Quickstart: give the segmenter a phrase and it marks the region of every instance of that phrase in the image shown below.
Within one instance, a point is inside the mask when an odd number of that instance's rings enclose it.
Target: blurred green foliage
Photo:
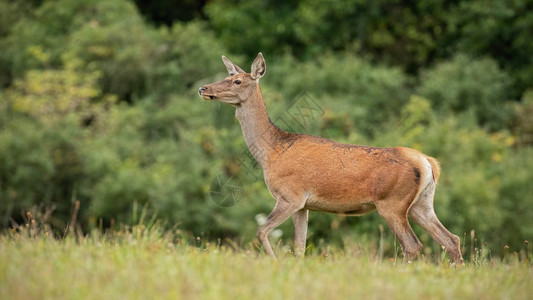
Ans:
[[[419,93],[431,100],[436,109],[455,113],[471,111],[478,124],[492,130],[504,129],[508,120],[512,115],[509,105],[505,105],[510,98],[510,84],[512,80],[507,73],[499,69],[498,65],[492,59],[486,58],[474,60],[464,55],[457,55],[448,62],[439,64],[423,73],[421,79]]]
[[[248,240],[255,238],[256,214],[267,214],[274,204],[263,182],[255,178],[262,175],[249,159],[232,107],[203,101],[195,94],[198,86],[227,76],[219,56],[224,54],[247,70],[253,56],[262,50],[267,60],[267,75],[262,81],[262,89],[273,119],[305,91],[325,112],[304,130],[343,142],[379,146],[409,146],[436,157],[444,169],[434,203],[444,224],[459,235],[475,230],[476,236],[498,250],[506,244],[518,248],[525,239],[533,240],[533,126],[532,57],[533,41],[527,35],[533,25],[531,1],[411,1],[391,0],[369,1],[259,1],[217,0],[203,6],[165,1],[156,6],[141,6],[145,20],[134,3],[124,0],[94,0],[18,1],[0,0],[0,226],[19,221],[27,209],[54,210],[50,223],[63,229],[71,217],[74,201],[81,201],[80,222],[86,230],[104,224],[135,222],[134,207],[145,207],[151,214],[186,231],[212,239],[227,237]],[[375,213],[361,218],[347,218],[330,214],[311,214],[309,234],[311,243],[341,243],[344,237],[374,236],[383,222]],[[210,199],[213,181],[220,175],[244,192],[236,206],[220,207]],[[289,221],[282,228],[285,238],[291,239],[292,227]],[[155,11],[180,7],[180,14],[162,14]],[[420,232],[423,242],[428,240],[427,234]]]

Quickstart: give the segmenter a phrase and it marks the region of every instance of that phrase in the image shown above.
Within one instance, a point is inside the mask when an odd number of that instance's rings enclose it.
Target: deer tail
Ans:
[[[432,169],[433,179],[435,183],[436,184],[437,184],[440,176],[440,172],[441,170],[439,162],[434,158],[429,156],[425,155],[425,157],[428,161],[430,164]]]

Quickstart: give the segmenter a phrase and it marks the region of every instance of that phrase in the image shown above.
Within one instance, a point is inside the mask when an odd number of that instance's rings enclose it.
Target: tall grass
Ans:
[[[288,299],[295,298],[318,299],[344,299],[351,298],[374,299],[528,299],[533,293],[533,269],[525,258],[511,253],[502,260],[491,257],[488,249],[474,247],[475,256],[462,267],[453,267],[443,255],[437,263],[425,257],[408,264],[395,257],[381,257],[379,248],[373,253],[364,252],[359,245],[349,244],[343,249],[326,247],[311,249],[303,260],[295,258],[288,252],[278,247],[279,258],[277,262],[263,255],[256,244],[239,245],[230,241],[214,243],[188,236],[177,230],[162,230],[155,221],[145,225],[142,220],[134,227],[122,226],[120,230],[95,231],[83,235],[73,228],[62,238],[29,216],[27,223],[2,234],[0,238],[0,299],[257,299]]]

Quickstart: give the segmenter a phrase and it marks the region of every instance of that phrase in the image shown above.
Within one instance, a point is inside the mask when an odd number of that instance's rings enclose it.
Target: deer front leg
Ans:
[[[267,219],[265,223],[258,228],[257,235],[258,238],[265,250],[268,255],[274,258],[276,258],[269,241],[268,236],[270,232],[281,224],[297,211],[302,208],[288,202],[282,200],[278,200],[273,210]]]
[[[294,227],[295,232],[294,243],[294,250],[296,256],[300,256],[304,255],[306,247],[306,239],[308,224],[308,209],[301,209],[293,214],[292,216]]]

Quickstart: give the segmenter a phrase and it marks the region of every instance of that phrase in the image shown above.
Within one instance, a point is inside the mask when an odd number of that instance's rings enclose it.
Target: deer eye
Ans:
[[[234,84],[239,85],[241,84],[241,81],[240,80],[236,80],[235,79]]]

